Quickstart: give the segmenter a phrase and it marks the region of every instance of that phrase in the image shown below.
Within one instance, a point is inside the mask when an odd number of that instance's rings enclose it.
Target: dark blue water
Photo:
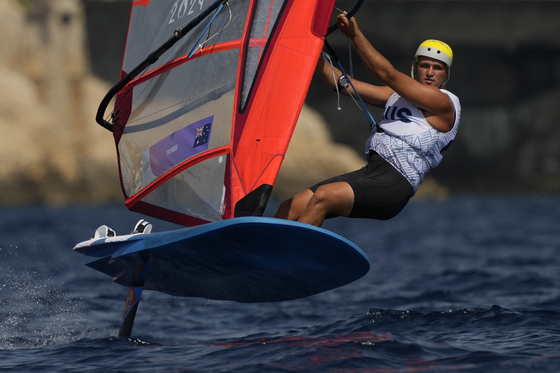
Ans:
[[[354,241],[369,257],[373,267],[365,277],[345,287],[297,301],[261,304],[241,304],[195,298],[177,298],[145,290],[131,339],[116,338],[127,289],[111,282],[110,278],[82,265],[84,257],[71,251],[74,245],[91,237],[96,227],[106,223],[122,234],[129,233],[140,216],[120,206],[76,206],[68,208],[0,208],[0,370],[50,372],[424,372],[558,372],[560,362],[560,197],[536,197],[456,196],[442,202],[412,202],[397,218],[386,222],[364,220],[332,219],[324,226]],[[170,230],[176,226],[152,219],[155,231]]]

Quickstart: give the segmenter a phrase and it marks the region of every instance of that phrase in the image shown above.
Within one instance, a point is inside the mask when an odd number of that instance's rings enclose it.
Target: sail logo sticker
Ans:
[[[158,177],[195,155],[209,149],[214,115],[192,123],[181,129],[162,139],[152,146],[143,152],[142,182],[145,187]]]
[[[178,145],[174,145],[174,146],[167,150],[167,156],[168,156],[174,152],[177,151],[178,147]]]
[[[195,141],[193,147],[198,147],[207,144],[210,132],[210,124],[207,124],[196,128],[198,129],[196,131]]]

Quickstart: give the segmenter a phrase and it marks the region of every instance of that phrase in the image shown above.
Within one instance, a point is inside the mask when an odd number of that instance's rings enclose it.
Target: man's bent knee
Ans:
[[[317,210],[326,215],[348,216],[352,209],[354,201],[354,194],[352,188],[346,183],[336,183],[331,184],[327,184],[319,187],[315,193],[309,204],[308,208]]]
[[[279,206],[274,216],[274,218],[284,219],[288,219],[289,214],[291,207],[293,199],[291,197],[290,199],[284,200]]]

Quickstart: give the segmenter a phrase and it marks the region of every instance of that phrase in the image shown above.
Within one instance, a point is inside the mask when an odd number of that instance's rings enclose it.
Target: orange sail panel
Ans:
[[[242,215],[257,215],[261,213],[274,183],[306,96],[315,66],[321,50],[335,0],[230,0],[223,3],[139,76],[123,88],[117,96],[114,114],[114,135],[117,148],[122,188],[129,209],[188,226],[227,219]],[[187,23],[211,5],[212,0],[179,0],[175,1],[147,1],[133,3],[122,73],[130,71],[167,40],[178,27]]]

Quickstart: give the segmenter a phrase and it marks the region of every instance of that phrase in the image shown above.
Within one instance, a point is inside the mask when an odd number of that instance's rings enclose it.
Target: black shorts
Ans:
[[[371,152],[368,164],[359,170],[328,179],[315,185],[310,188],[314,193],[322,185],[338,182],[347,182],[352,188],[354,192],[354,205],[350,214],[348,217],[355,218],[371,218],[381,220],[385,220],[390,219],[397,215],[407,204],[413,193],[412,187],[408,180],[391,165],[375,152]]]

